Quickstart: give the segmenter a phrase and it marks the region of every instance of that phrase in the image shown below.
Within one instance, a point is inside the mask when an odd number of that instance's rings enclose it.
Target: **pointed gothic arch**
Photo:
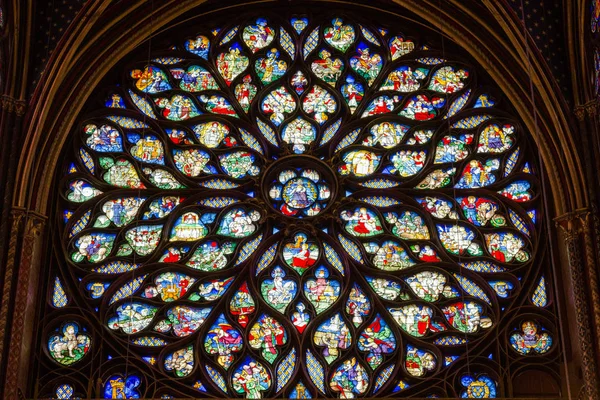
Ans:
[[[81,29],[80,34],[66,38],[74,41],[71,48],[57,53],[54,63],[49,68],[45,84],[39,87],[38,99],[48,99],[46,106],[31,110],[30,134],[21,161],[20,172],[23,176],[15,205],[34,209],[42,215],[52,213],[48,200],[53,197],[51,183],[55,168],[47,167],[56,165],[70,134],[89,95],[118,60],[105,57],[110,53],[126,54],[131,50],[193,8],[198,7],[201,2],[184,2],[174,6],[166,5],[146,15],[140,22],[141,28],[134,25],[129,31],[106,28],[103,36],[97,35],[95,40],[83,43],[83,32],[90,27],[83,21],[74,29]],[[489,74],[504,93],[538,146],[546,169],[553,196],[554,216],[560,216],[569,210],[578,209],[586,206],[587,197],[577,152],[565,146],[572,131],[569,127],[571,123],[565,112],[566,107],[555,94],[552,85],[544,77],[546,73],[534,57],[527,54],[527,47],[518,42],[503,43],[496,34],[493,41],[487,36],[485,41],[480,39],[482,32],[493,32],[495,23],[478,20],[476,24],[466,24],[447,10],[438,10],[429,5],[406,2],[405,7],[434,26],[440,26],[441,34],[451,40],[460,40],[460,44]],[[530,80],[534,85],[536,106],[539,112],[538,119],[530,116],[531,100],[529,90]],[[45,149],[44,153],[50,162],[44,166],[31,157],[31,149]],[[499,17],[499,26],[507,33],[516,28],[510,18]],[[78,64],[76,48],[80,48],[83,55],[87,50],[91,56],[89,65]],[[101,44],[106,50],[106,54],[97,54],[97,46]],[[331,2],[342,9],[346,5],[341,2]],[[72,99],[66,108],[65,95]],[[498,63],[499,57],[512,61]],[[523,60],[529,59],[532,65],[526,65]],[[80,74],[74,73],[74,68],[80,68]],[[128,12],[134,13],[137,9],[133,7]],[[106,39],[107,34],[115,35],[110,39]],[[373,13],[382,12],[371,7]],[[92,71],[92,65],[98,68]]]

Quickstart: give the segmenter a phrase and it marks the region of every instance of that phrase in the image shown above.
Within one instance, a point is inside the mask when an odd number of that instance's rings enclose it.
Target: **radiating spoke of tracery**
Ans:
[[[169,377],[208,396],[276,397],[355,397],[388,394],[426,385],[429,379],[451,372],[457,376],[453,394],[469,397],[495,397],[500,390],[500,377],[489,369],[450,369],[464,361],[467,349],[477,356],[493,340],[516,301],[523,298],[541,308],[547,304],[544,278],[536,283],[540,190],[521,123],[497,107],[497,98],[477,85],[477,70],[463,60],[432,50],[416,38],[339,17],[282,19],[267,15],[184,39],[166,52],[132,66],[109,95],[102,111],[84,117],[76,132],[76,149],[61,182],[64,262],[96,320],[106,328],[103,335],[120,346],[125,356],[145,360],[154,376]],[[48,352],[58,365],[76,365],[97,345],[87,333],[90,323],[72,320],[59,325],[48,338]],[[506,339],[515,357],[542,356],[553,347],[553,331],[540,320],[524,319]],[[105,393],[122,390],[125,396],[139,395],[147,383],[144,370],[118,370],[104,383]],[[54,306],[67,302],[63,283],[56,278]]]

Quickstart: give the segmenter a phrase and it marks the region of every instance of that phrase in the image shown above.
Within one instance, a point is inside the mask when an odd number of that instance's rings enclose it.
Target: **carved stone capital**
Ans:
[[[3,95],[0,99],[0,104],[1,108],[11,113],[15,113],[18,117],[24,115],[27,107],[27,103],[25,100],[21,100],[15,99],[7,95]]]
[[[593,118],[598,114],[598,109],[600,106],[600,102],[597,100],[593,100],[581,105],[576,106],[573,111],[576,117],[580,121],[584,121],[586,117]]]
[[[556,226],[560,228],[560,230],[564,236],[565,244],[570,241],[576,239],[579,234],[581,234],[583,227],[582,221],[588,217],[584,215],[589,215],[589,210],[579,210],[581,211],[570,212],[554,219]]]
[[[577,119],[577,120],[581,122],[585,120],[586,113],[585,108],[584,106],[576,106],[573,111]]]
[[[588,116],[593,118],[597,115],[599,106],[600,106],[600,102],[598,100],[594,100],[585,104],[585,110]]]

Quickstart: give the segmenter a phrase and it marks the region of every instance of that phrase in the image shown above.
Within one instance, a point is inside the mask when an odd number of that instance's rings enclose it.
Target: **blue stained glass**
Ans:
[[[238,187],[239,185],[237,184],[224,179],[218,178],[216,179],[211,179],[201,182],[200,185],[207,188],[214,189],[224,190],[228,189],[232,189]]]
[[[361,253],[359,247],[350,240],[340,234],[338,238],[341,244],[349,255],[355,260],[364,265],[364,261]]]
[[[400,380],[396,386],[393,391],[395,393],[402,390],[409,388],[410,386],[408,383],[403,380]]]
[[[296,364],[296,350],[293,348],[277,367],[277,392],[279,392],[290,380]]]
[[[291,18],[290,22],[298,34],[299,34],[305,29],[308,24],[308,19],[306,18]]]
[[[241,138],[244,143],[245,144],[262,155],[264,155],[264,152],[258,141],[257,141],[253,135],[252,135],[247,131],[245,129],[239,128],[239,130],[241,134]]]
[[[461,286],[468,294],[476,297],[482,300],[491,305],[491,302],[489,298],[485,293],[481,287],[472,281],[467,278],[457,274],[453,274],[458,281]]]
[[[464,344],[468,342],[468,340],[464,338],[455,336],[443,336],[434,340],[434,344],[440,345],[443,346],[455,346]]]
[[[112,375],[105,381],[104,388],[104,399],[125,398],[129,399],[131,398],[136,399],[140,398],[139,388],[142,382],[140,377],[136,375]]]
[[[504,176],[506,177],[510,175],[510,174],[513,170],[519,157],[520,152],[520,148],[518,148],[510,155],[505,164]]]
[[[342,122],[341,118],[337,120],[326,129],[319,145],[322,146],[330,141],[336,134],[337,133]]]
[[[319,27],[316,27],[309,35],[306,40],[304,44],[303,53],[303,57],[306,61],[306,59],[311,52],[317,47],[319,39]]]
[[[121,287],[113,296],[108,304],[112,304],[117,301],[130,296],[137,291],[146,277],[148,276],[146,274],[139,277],[135,278]]]
[[[493,288],[497,295],[501,298],[505,298],[509,297],[510,293],[510,292],[514,287],[514,286],[511,282],[507,281],[488,281],[489,285]]]
[[[107,116],[106,118],[116,123],[124,128],[133,129],[139,129],[150,128],[147,124],[139,120],[130,117],[116,116]]]
[[[360,25],[360,28],[362,33],[366,40],[367,40],[373,44],[379,46],[381,45],[379,41],[376,37],[371,31],[364,27],[365,26]]]
[[[378,207],[383,207],[383,208],[401,204],[398,200],[389,197],[383,196],[371,196],[369,197],[364,197],[359,199],[359,200]]]
[[[445,62],[447,61],[441,58],[429,57],[425,57],[427,58],[418,58],[417,61],[423,64],[428,65],[437,65]]]
[[[347,147],[353,143],[357,138],[359,134],[361,129],[359,128],[354,130],[344,137],[336,147],[335,152],[337,152]]]
[[[546,282],[544,276],[542,276],[539,281],[535,289],[531,299],[534,305],[541,308],[546,307],[548,303],[548,297],[546,289]]]
[[[236,266],[242,263],[248,259],[255,251],[262,240],[263,236],[262,233],[255,238],[251,240],[242,247],[237,259],[234,265]]]
[[[534,209],[527,211],[527,213],[530,218],[535,225],[537,218],[537,211]]]
[[[138,95],[131,90],[129,90],[129,94],[132,100],[139,110],[143,112],[144,114],[153,119],[157,119],[157,118],[152,107],[148,101],[144,98],[143,97]]]
[[[377,377],[375,382],[375,386],[373,390],[373,393],[377,393],[381,388],[387,382],[391,376],[395,368],[395,364],[391,364],[386,367],[381,371]]]
[[[327,243],[323,243],[323,246],[325,250],[325,256],[328,262],[343,275],[344,275],[344,267],[340,258],[336,251],[329,245]]]
[[[237,203],[240,201],[238,200],[233,198],[227,197],[210,197],[212,198],[203,199],[197,203],[208,207],[221,209],[233,204]]]
[[[52,300],[52,305],[57,308],[61,308],[66,306],[68,302],[68,298],[64,290],[60,280],[57,276],[55,279]]]
[[[224,36],[219,45],[223,45],[231,41],[233,38],[237,33],[239,29],[239,26],[235,26],[235,27],[229,30]]]
[[[69,237],[72,238],[84,229],[86,228],[90,220],[91,212],[91,210],[89,210],[83,214],[73,225],[69,234]]]
[[[225,380],[222,375],[209,365],[206,365],[205,368],[208,373],[208,374],[213,381],[223,392],[227,393],[227,386]]]
[[[102,296],[111,283],[109,282],[104,282],[92,281],[86,285],[86,288],[93,299],[96,299],[102,297]]]
[[[193,386],[193,388],[201,392],[202,392],[206,393],[207,391],[206,387],[204,385],[201,381],[196,381]]]
[[[461,129],[470,129],[474,128],[478,126],[482,123],[492,118],[492,115],[478,115],[476,116],[468,117],[460,120],[452,124],[450,128]]]
[[[516,212],[511,209],[509,209],[509,216],[511,221],[520,232],[528,236],[530,236],[530,232],[525,222]]]
[[[80,149],[79,152],[80,157],[83,163],[90,173],[94,174],[95,170],[95,164],[93,159],[84,149]]]
[[[121,261],[114,261],[116,262],[111,262],[99,267],[93,268],[92,271],[103,274],[118,274],[134,270],[141,266],[141,264],[130,263]]]
[[[458,356],[446,356],[444,359],[444,364],[447,366],[451,364],[451,363],[455,361],[460,357]]]
[[[470,375],[464,375],[461,379],[461,384],[466,389],[461,392],[461,398],[496,398],[496,384],[489,376],[485,375],[480,375],[476,378]]]
[[[258,262],[255,275],[258,276],[258,274],[270,265],[275,258],[276,252],[278,246],[277,242],[269,247],[261,257]]]
[[[295,47],[293,39],[291,37],[284,28],[280,28],[280,40],[282,48],[287,52],[292,59],[294,59],[295,53]]]
[[[164,65],[173,65],[181,62],[185,60],[184,59],[175,57],[159,57],[161,58],[156,58],[151,61],[153,62]]]
[[[270,143],[276,146],[278,146],[278,145],[274,130],[266,123],[262,122],[261,120],[257,119],[257,123],[261,133]]]
[[[383,178],[379,178],[381,179],[376,179],[368,180],[364,182],[360,183],[360,185],[368,188],[381,189],[390,188],[398,186],[399,184],[398,182]]]
[[[464,107],[468,100],[470,96],[471,92],[471,90],[469,89],[453,102],[450,107],[447,114],[444,117],[444,119],[447,119],[457,114]]]
[[[304,384],[300,381],[294,387],[290,393],[289,398],[292,399],[311,399],[312,397],[311,393],[308,390]]]
[[[112,108],[125,109],[126,107],[121,95],[116,93],[113,93],[110,98],[106,99],[105,106],[108,108]]]
[[[56,398],[60,400],[66,400],[71,399],[74,393],[74,387],[68,384],[62,384],[57,387],[56,392]]]
[[[474,108],[487,108],[492,107],[494,106],[496,102],[487,94],[481,94],[478,98],[473,107]]]
[[[324,370],[320,363],[315,357],[310,350],[306,350],[306,365],[308,372],[309,376],[318,390],[325,394],[325,377]]]
[[[485,261],[473,261],[475,262],[458,263],[463,267],[470,270],[478,272],[496,273],[497,272],[505,272],[507,268],[501,267],[491,262]]]

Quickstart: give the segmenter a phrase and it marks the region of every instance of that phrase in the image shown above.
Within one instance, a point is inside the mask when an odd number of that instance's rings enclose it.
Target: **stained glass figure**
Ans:
[[[346,313],[352,316],[352,323],[357,327],[361,325],[366,317],[371,313],[371,303],[364,292],[356,283],[351,290],[346,304]]]
[[[293,268],[301,274],[316,263],[320,252],[317,245],[309,242],[306,234],[297,234],[294,238],[294,242],[289,243],[284,246],[282,253],[284,259],[289,266]]]
[[[377,368],[383,361],[384,355],[392,353],[396,347],[396,340],[395,336],[381,315],[377,314],[374,321],[364,329],[360,335],[358,342],[358,349],[364,352],[367,352],[366,361],[373,370]]]
[[[315,345],[323,347],[322,353],[326,361],[330,364],[338,358],[340,354],[340,350],[348,349],[351,345],[353,340],[352,336],[348,327],[340,314],[338,313],[320,325],[315,332],[313,338]]]
[[[333,26],[325,28],[324,35],[324,39],[332,46],[340,51],[345,52],[354,40],[355,36],[355,32],[354,28],[350,25],[344,24],[343,19],[337,18],[331,21],[332,25]]]
[[[331,377],[330,384],[330,388],[335,392],[339,392],[339,396],[346,399],[353,398],[366,392],[369,385],[369,379],[365,368],[353,357],[343,362],[335,371]]]
[[[243,346],[243,339],[241,333],[236,329],[226,320],[225,315],[220,315],[216,322],[207,333],[204,343],[204,347],[207,353],[215,355],[218,355],[217,360],[218,364],[222,366],[226,370],[230,367],[234,359],[234,353],[240,352]]]
[[[261,289],[262,296],[268,303],[270,305],[278,311],[283,313],[287,306],[295,296],[297,291],[297,286],[296,281],[284,279],[286,275],[283,269],[279,267],[275,267],[272,272],[271,275],[273,279],[268,279],[262,282]]]
[[[356,111],[364,96],[364,88],[362,84],[355,79],[352,75],[348,75],[346,79],[346,83],[341,87],[341,93],[345,100],[352,114]]]
[[[252,327],[249,332],[248,342],[249,346],[255,349],[260,349],[263,358],[272,364],[278,355],[279,353],[278,347],[283,346],[287,341],[287,333],[281,324],[274,318],[263,314]]]
[[[60,328],[56,330],[56,334],[52,336],[48,339],[48,350],[53,359],[58,363],[66,366],[74,364],[81,360],[88,352],[92,344],[90,336],[83,331],[80,332],[81,329],[78,323],[70,321],[63,324]]]
[[[311,69],[316,76],[325,82],[334,87],[344,68],[344,62],[339,58],[333,58],[331,53],[324,49],[319,51],[318,56],[319,58],[312,62]]]
[[[350,66],[357,74],[361,76],[367,81],[368,85],[372,85],[381,70],[383,62],[380,54],[373,52],[365,43],[360,43],[357,48],[358,55],[351,58],[350,61]]]
[[[248,357],[238,368],[233,375],[232,380],[233,389],[239,394],[243,394],[245,398],[252,399],[260,399],[264,397],[262,393],[270,388],[272,383],[272,378],[269,372],[263,365]]]
[[[166,371],[173,371],[177,377],[184,377],[190,374],[194,367],[194,348],[191,344],[190,346],[178,350],[166,356],[164,363]]]
[[[526,355],[532,353],[542,354],[547,352],[552,346],[552,337],[542,329],[540,333],[539,325],[532,321],[525,321],[521,326],[521,331],[514,333],[510,336],[510,342],[514,350],[523,355]]]
[[[434,355],[430,352],[425,350],[419,349],[410,345],[407,345],[406,352],[406,356],[405,367],[408,373],[413,376],[418,377],[422,377],[428,372],[433,371],[436,367],[436,359]]]
[[[242,35],[245,43],[250,49],[254,53],[263,48],[269,45],[272,41],[274,37],[275,33],[272,28],[268,26],[267,20],[263,18],[258,18],[254,24],[248,25],[245,27]]]
[[[227,51],[219,54],[216,60],[217,69],[227,84],[228,85],[249,66],[249,58],[242,53],[241,47],[238,43],[234,43]]]

